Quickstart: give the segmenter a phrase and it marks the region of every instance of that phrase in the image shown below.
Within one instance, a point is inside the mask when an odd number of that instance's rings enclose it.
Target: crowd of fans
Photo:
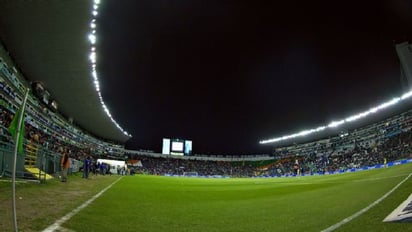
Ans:
[[[210,161],[191,159],[183,159],[168,157],[158,157],[144,156],[140,156],[136,158],[138,158],[142,165],[135,167],[137,173],[143,173],[155,175],[162,175],[166,174],[171,175],[183,175],[186,173],[195,173],[201,176],[223,176],[246,177],[254,175],[255,168],[251,165],[236,165],[232,162],[226,161]]]
[[[223,176],[243,177],[266,176],[294,175],[298,173],[304,175],[342,172],[351,169],[356,169],[369,167],[406,158],[411,158],[412,150],[412,129],[393,136],[376,146],[355,146],[351,149],[344,152],[335,153],[333,151],[319,155],[313,152],[309,154],[301,155],[291,154],[282,158],[273,159],[269,164],[261,165],[262,161],[248,162],[210,161],[191,159],[183,159],[167,157],[162,157],[140,156],[134,157],[140,160],[142,165],[133,167],[137,173],[142,173],[156,175],[183,175],[186,173],[196,173],[201,176],[212,176],[216,175]],[[297,166],[299,170],[296,172]]]
[[[376,146],[355,146],[351,149],[340,153],[334,153],[333,150],[329,153],[322,153],[320,156],[315,153],[311,153],[307,155],[300,156],[292,155],[278,160],[270,167],[268,173],[271,175],[283,175],[287,174],[292,175],[295,171],[295,164],[299,164],[299,172],[303,174],[325,173],[326,172],[331,173],[345,171],[349,169],[356,169],[369,167],[406,158],[412,158],[412,131],[410,130],[388,138],[382,143]]]
[[[87,149],[83,149],[80,147],[68,142],[62,141],[62,138],[56,133],[46,133],[39,129],[28,123],[25,123],[24,136],[25,139],[26,149],[31,146],[35,146],[39,149],[46,149],[50,153],[61,153],[62,149],[65,153],[66,152],[70,153],[71,158],[80,160],[88,153]],[[14,114],[6,108],[0,104],[0,132],[2,141],[6,143],[10,143],[12,138],[7,129],[9,127],[12,120],[14,116]]]

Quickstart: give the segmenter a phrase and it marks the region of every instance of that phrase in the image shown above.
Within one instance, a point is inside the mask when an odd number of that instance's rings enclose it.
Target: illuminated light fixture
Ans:
[[[401,100],[403,100],[412,96],[412,91],[408,92],[404,94],[401,96]]]
[[[327,125],[329,126],[326,126],[330,128],[339,127],[337,126],[341,125],[345,123],[345,120],[341,120],[339,121],[334,121]]]
[[[113,118],[108,108],[104,102],[100,91],[100,85],[98,79],[98,74],[96,70],[96,66],[97,56],[96,49],[95,45],[97,41],[96,30],[97,25],[96,24],[96,17],[98,14],[98,10],[100,2],[100,0],[94,0],[93,3],[93,9],[91,13],[92,17],[90,24],[90,28],[91,30],[89,34],[88,35],[88,39],[91,45],[90,50],[89,59],[91,63],[91,75],[93,78],[93,83],[94,83],[97,94],[103,109],[114,125],[125,135],[129,137],[132,137],[127,131],[123,130],[123,129]]]
[[[308,135],[322,131],[328,128],[336,128],[346,123],[352,122],[376,113],[389,107],[397,104],[412,97],[412,90],[405,93],[400,97],[393,98],[392,100],[383,103],[366,111],[346,118],[342,120],[337,121],[333,121],[326,126],[321,126],[315,129],[306,130],[293,134],[289,135],[285,135],[280,137],[264,140],[259,141],[260,144],[265,144],[288,140],[298,137],[302,137]]]
[[[89,57],[90,61],[94,64],[96,63],[96,52],[91,52]]]
[[[96,42],[96,36],[93,34],[89,34],[89,40],[93,46]]]
[[[317,128],[316,127],[315,131],[318,132],[323,130],[326,129],[326,126],[322,126]]]

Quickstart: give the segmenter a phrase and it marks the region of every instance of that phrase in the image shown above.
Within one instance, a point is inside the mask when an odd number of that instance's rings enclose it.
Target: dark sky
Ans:
[[[149,149],[160,153],[162,138],[179,138],[193,140],[193,152],[215,154],[254,154],[271,152],[271,146],[259,145],[258,141],[295,132],[305,128],[313,128],[367,109],[401,94],[404,90],[400,80],[399,62],[394,47],[394,41],[410,40],[412,24],[412,2],[407,0],[375,1],[327,1],[317,3],[313,1],[207,1],[180,0],[172,1],[134,0],[102,1],[98,22],[98,69],[103,97],[115,120],[133,136],[125,146],[130,149]]]

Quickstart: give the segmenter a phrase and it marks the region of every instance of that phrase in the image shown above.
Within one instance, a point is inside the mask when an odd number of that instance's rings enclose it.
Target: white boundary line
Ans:
[[[406,178],[399,183],[392,189],[380,198],[368,206],[359,211],[352,215],[333,225],[321,231],[322,232],[329,232],[333,231],[338,228],[356,218],[378,204],[386,198],[398,188],[412,176],[412,173],[410,173]]]
[[[43,230],[43,232],[53,232],[61,228],[61,225],[67,221],[76,214],[91,203],[100,196],[106,191],[119,181],[119,180],[123,178],[123,176],[122,176],[114,182],[104,189],[88,200],[78,207],[61,218],[55,222],[55,223]]]

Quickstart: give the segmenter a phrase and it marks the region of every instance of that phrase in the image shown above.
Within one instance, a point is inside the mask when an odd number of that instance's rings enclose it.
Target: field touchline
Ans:
[[[61,228],[61,225],[67,221],[76,214],[84,208],[88,206],[90,204],[96,199],[100,196],[106,191],[123,178],[123,176],[122,176],[111,184],[102,190],[94,196],[75,209],[64,216],[55,222],[55,223],[43,230],[43,232],[52,232],[57,230]]]
[[[407,177],[400,182],[392,189],[380,198],[368,206],[364,208],[352,215],[333,225],[321,231],[322,232],[329,232],[334,231],[334,230],[351,221],[356,218],[362,214],[366,212],[371,208],[375,206],[385,199],[393,192],[398,188],[411,177],[412,173],[410,173]]]

